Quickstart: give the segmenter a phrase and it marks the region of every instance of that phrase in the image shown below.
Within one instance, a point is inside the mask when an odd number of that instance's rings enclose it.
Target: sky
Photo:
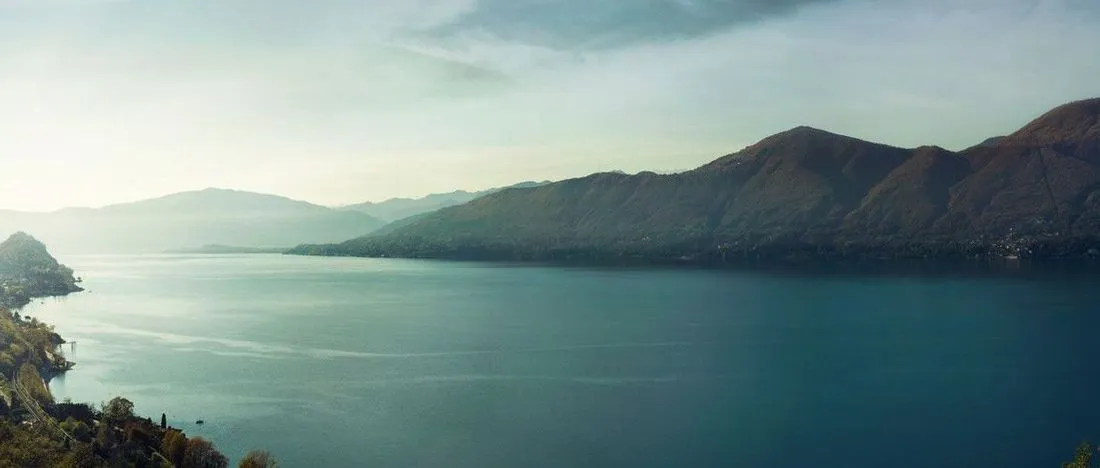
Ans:
[[[1093,0],[0,0],[0,209],[42,210],[130,201],[186,190],[217,187],[272,193],[329,205],[500,186],[526,180],[564,179],[601,171],[677,171],[691,168],[801,124],[903,147],[934,144],[957,150],[1013,130],[1055,105],[1100,94],[1100,2]]]

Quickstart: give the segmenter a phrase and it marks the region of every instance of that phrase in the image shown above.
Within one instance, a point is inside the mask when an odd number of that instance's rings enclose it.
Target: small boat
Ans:
[[[203,423],[204,425],[204,420],[200,420],[202,419],[198,420],[197,419],[196,424],[202,425]]]

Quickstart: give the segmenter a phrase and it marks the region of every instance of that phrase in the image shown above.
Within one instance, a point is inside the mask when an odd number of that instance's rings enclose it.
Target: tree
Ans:
[[[252,450],[238,464],[238,468],[275,468],[279,466],[278,462],[269,452],[262,450]]]
[[[1073,460],[1062,464],[1062,468],[1090,468],[1093,455],[1093,447],[1087,442],[1082,442],[1077,448]]]
[[[155,439],[153,433],[155,429],[149,421],[136,419],[130,421],[125,424],[123,433],[127,442],[137,442],[143,445],[152,443]]]
[[[95,442],[101,447],[105,449],[108,449],[115,446],[118,442],[118,438],[113,428],[112,428],[107,424],[100,424],[96,432]]]
[[[14,368],[16,362],[14,357],[10,353],[6,352],[0,352],[0,369],[6,370]]]
[[[161,450],[163,455],[177,465],[181,465],[182,463],[188,442],[186,437],[181,431],[170,429],[165,434],[162,441]]]
[[[129,419],[134,416],[133,409],[134,405],[131,401],[122,397],[115,397],[103,407],[103,416],[106,421],[112,424],[119,424]]]
[[[77,420],[70,416],[64,421],[60,423],[60,427],[74,438],[81,441],[89,441],[92,435],[92,431],[90,427],[82,421]]]
[[[188,440],[184,451],[182,463],[180,464],[182,468],[225,468],[229,465],[227,458],[215,449],[214,445],[209,441],[201,437],[195,437]]]

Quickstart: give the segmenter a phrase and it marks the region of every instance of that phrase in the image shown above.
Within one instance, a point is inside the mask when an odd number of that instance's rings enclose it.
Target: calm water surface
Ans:
[[[76,346],[68,354],[79,366],[50,385],[58,398],[97,402],[122,394],[135,401],[138,412],[156,418],[165,411],[171,424],[212,439],[225,453],[238,457],[250,448],[270,448],[287,466],[622,467],[692,466],[795,467],[1058,467],[1082,439],[1100,440],[1100,280],[1087,274],[1037,273],[958,275],[860,275],[554,268],[407,261],[287,257],[275,255],[167,256],[61,256],[84,279],[89,292],[33,304],[26,312],[52,324]]]

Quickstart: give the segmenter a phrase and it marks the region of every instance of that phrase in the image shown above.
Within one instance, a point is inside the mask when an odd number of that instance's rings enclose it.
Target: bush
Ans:
[[[269,452],[260,450],[262,451],[251,451],[239,462],[238,467],[241,468],[274,468],[278,466],[278,462]]]
[[[60,427],[74,438],[80,441],[87,442],[91,440],[92,434],[92,430],[87,424],[82,421],[77,420],[70,416],[60,424]]]
[[[1094,450],[1089,442],[1082,442],[1077,448],[1073,460],[1062,464],[1062,468],[1091,468],[1092,466],[1091,462],[1093,457]]]
[[[180,431],[172,429],[166,431],[161,443],[161,453],[167,458],[177,465],[181,465],[184,457],[188,442],[186,436]]]
[[[184,468],[225,468],[229,465],[226,457],[216,450],[211,442],[201,437],[195,437],[188,440],[181,465]]]
[[[115,397],[103,407],[103,418],[111,424],[119,425],[133,417],[133,404],[130,400],[120,397]]]
[[[96,457],[90,445],[82,444],[75,448],[61,461],[59,466],[63,468],[95,468],[104,465]]]

